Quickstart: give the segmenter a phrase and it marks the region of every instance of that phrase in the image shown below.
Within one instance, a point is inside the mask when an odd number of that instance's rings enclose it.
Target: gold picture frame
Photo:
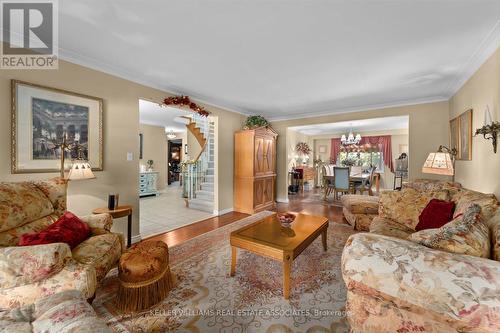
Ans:
[[[453,118],[455,119],[450,120],[450,140],[449,145],[450,149],[451,149],[455,148],[458,153],[459,149],[460,136],[459,127],[459,117]]]
[[[71,139],[79,141],[83,155],[92,166],[93,171],[103,171],[103,99],[65,90],[17,80],[11,80],[11,170],[12,174],[37,173],[50,173],[60,171],[60,150],[56,145],[62,134],[71,136]],[[73,151],[65,154],[70,154],[67,167],[75,157]]]
[[[463,113],[458,117],[459,121],[459,138],[458,153],[457,160],[472,160],[472,132],[473,110],[469,109]]]

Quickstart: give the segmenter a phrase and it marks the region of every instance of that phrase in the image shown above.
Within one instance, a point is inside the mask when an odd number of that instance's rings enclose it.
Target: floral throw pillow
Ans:
[[[471,204],[465,211],[463,215],[457,217],[440,228],[423,230],[412,234],[408,239],[412,241],[433,249],[441,250],[454,253],[470,255],[480,257],[489,258],[490,254],[490,249],[489,232],[488,227],[481,218],[481,209],[479,205],[475,204]]]
[[[407,188],[400,191],[384,191],[380,193],[379,210],[379,217],[380,217],[392,220],[404,225],[409,228],[414,230],[418,223],[420,214],[432,199],[447,200],[449,199],[449,192],[445,190],[429,191],[422,192],[411,188]]]

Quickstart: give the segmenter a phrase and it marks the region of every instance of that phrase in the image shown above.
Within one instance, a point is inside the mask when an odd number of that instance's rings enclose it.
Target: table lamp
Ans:
[[[441,145],[436,152],[430,152],[422,168],[423,173],[446,175],[452,176],[452,181],[454,181],[454,165],[455,157],[457,154],[457,150],[454,148],[451,149],[445,146]]]

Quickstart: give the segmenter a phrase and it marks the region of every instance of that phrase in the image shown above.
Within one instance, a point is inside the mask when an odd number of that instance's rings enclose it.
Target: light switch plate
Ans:
[[[131,152],[127,152],[127,161],[133,161],[133,153]]]

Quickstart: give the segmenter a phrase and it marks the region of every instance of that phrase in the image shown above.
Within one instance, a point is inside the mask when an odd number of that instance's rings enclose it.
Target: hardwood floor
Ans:
[[[346,223],[343,218],[342,209],[339,204],[332,204],[332,202],[324,202],[320,196],[316,195],[319,190],[315,189],[316,190],[289,196],[289,203],[278,203],[276,207],[276,212],[291,212],[325,216],[331,221],[339,223]],[[239,220],[250,215],[237,212],[231,212],[220,216],[211,218],[162,234],[144,239],[147,240],[160,240],[166,243],[171,247],[179,244],[202,234],[216,229]]]

